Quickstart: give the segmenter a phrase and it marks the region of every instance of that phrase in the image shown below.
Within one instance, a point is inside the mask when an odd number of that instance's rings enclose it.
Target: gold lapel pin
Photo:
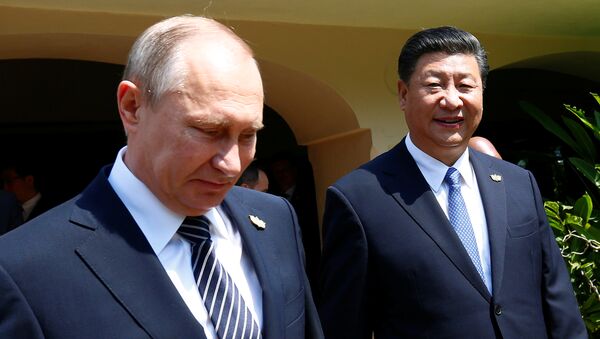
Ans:
[[[491,174],[490,177],[493,181],[497,182],[501,182],[502,180],[502,176],[499,174]]]
[[[266,223],[258,217],[253,215],[249,215],[249,218],[250,220],[255,226],[258,230],[264,230],[266,227]]]

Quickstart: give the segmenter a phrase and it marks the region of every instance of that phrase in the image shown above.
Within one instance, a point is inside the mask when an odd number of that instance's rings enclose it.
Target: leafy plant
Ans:
[[[568,158],[568,163],[584,178],[585,186],[587,191],[571,205],[566,201],[546,201],[544,205],[549,222],[556,236],[557,241],[571,274],[571,280],[584,321],[591,337],[600,337],[600,198],[600,165],[598,161],[598,150],[597,146],[600,142],[600,115],[599,111],[594,111],[593,118],[588,117],[585,111],[574,106],[564,104],[569,116],[561,116],[562,125],[556,122],[533,105],[526,102],[520,102],[521,107],[539,122],[547,130],[564,142],[577,155]],[[590,93],[596,101],[600,106],[600,96],[595,93]]]

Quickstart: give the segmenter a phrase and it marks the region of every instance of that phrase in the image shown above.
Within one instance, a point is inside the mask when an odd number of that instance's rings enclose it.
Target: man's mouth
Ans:
[[[455,124],[459,124],[463,122],[465,118],[461,117],[449,117],[447,118],[441,118],[433,119],[437,122],[444,124],[448,124],[450,125]]]

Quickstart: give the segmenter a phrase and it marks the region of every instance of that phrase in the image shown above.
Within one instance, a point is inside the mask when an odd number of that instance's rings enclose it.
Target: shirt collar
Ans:
[[[415,161],[417,165],[433,192],[438,192],[442,184],[447,171],[449,167],[440,161],[432,157],[418,148],[412,141],[409,133],[404,140],[408,151]],[[473,174],[469,160],[469,151],[467,147],[466,150],[452,166],[458,170],[466,185],[471,187],[473,182]]]
[[[176,232],[184,219],[184,216],[175,213],[169,209],[151,192],[147,186],[136,177],[127,167],[123,161],[123,157],[127,149],[126,145],[119,152],[116,159],[108,179],[109,182],[132,216],[142,231],[154,251],[157,255],[160,253]]]
[[[41,198],[41,193],[38,192],[31,198],[22,204],[23,214],[23,219],[26,220],[28,219],[35,206],[39,201]]]

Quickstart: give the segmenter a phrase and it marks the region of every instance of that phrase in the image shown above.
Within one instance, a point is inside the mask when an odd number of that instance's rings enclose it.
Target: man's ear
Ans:
[[[141,91],[134,83],[125,80],[120,82],[117,92],[117,99],[119,114],[127,135],[136,129],[140,119],[139,112],[142,100]]]
[[[406,105],[406,98],[408,91],[408,87],[406,83],[402,80],[398,80],[397,84],[398,94],[399,101],[401,109],[404,110]]]

